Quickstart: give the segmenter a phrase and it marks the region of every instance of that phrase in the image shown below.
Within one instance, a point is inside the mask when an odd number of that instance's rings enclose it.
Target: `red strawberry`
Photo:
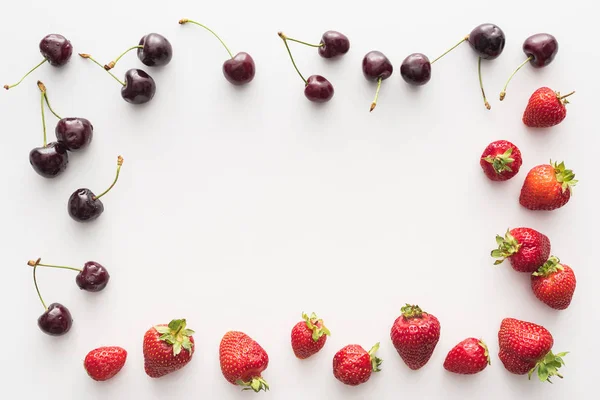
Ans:
[[[560,260],[553,256],[531,276],[531,286],[536,297],[549,306],[558,310],[564,310],[570,305],[576,286],[576,280],[574,272],[568,265],[560,264]]]
[[[491,252],[491,256],[497,259],[493,265],[498,265],[508,258],[510,261],[513,269],[520,272],[526,272],[531,273],[535,271],[549,259],[551,248],[549,237],[533,229],[521,227],[508,230],[504,238],[498,235],[496,237],[498,248]]]
[[[178,370],[182,368],[191,361],[194,350],[194,340],[192,336],[195,332],[186,328],[186,319],[177,319],[172,321],[167,325],[162,324],[154,326],[147,331],[144,337],[143,342],[144,368],[147,375],[153,378],[158,378]]]
[[[531,169],[527,175],[522,188],[519,201],[521,205],[531,210],[552,210],[557,209],[565,205],[570,199],[572,188],[578,181],[574,179],[575,175],[572,170],[567,170],[563,161],[559,164],[550,162],[550,164],[539,165]]]
[[[330,331],[324,326],[322,319],[317,319],[317,316],[313,313],[309,319],[308,315],[303,313],[302,316],[304,320],[297,323],[293,328],[291,332],[291,342],[292,348],[296,356],[300,359],[305,359],[315,354],[321,350],[325,344],[328,335],[330,335]]]
[[[499,140],[488,145],[481,156],[480,160],[480,164],[486,176],[493,181],[505,181],[511,178],[517,174],[522,164],[522,159],[520,150],[513,144],[505,140]]]
[[[456,345],[448,354],[444,363],[444,368],[451,372],[468,375],[475,374],[484,370],[490,363],[489,352],[485,343],[481,340],[474,338],[468,338]]]
[[[565,105],[569,103],[566,98],[576,92],[561,96],[559,92],[555,92],[551,89],[547,87],[543,87],[536,90],[531,96],[528,103],[522,118],[524,124],[529,127],[550,127],[558,124],[565,119],[567,111]]]
[[[89,376],[94,380],[99,381],[105,381],[115,376],[122,368],[126,362],[127,354],[126,350],[120,347],[113,346],[111,347],[101,347],[93,350],[88,353],[84,360],[84,367]]]
[[[235,385],[243,386],[245,390],[253,390],[256,392],[269,390],[269,386],[265,380],[261,376],[262,372],[268,367],[269,359],[268,355],[264,349],[254,340],[244,333],[236,331],[230,331],[225,334],[221,340],[219,352],[221,370],[226,380]]]
[[[538,378],[542,381],[547,381],[551,382],[550,378],[554,376],[562,377],[557,371],[564,363],[562,359],[567,353],[562,353],[554,354],[551,349],[554,343],[553,338],[549,331],[540,325],[511,318],[505,318],[502,322],[498,335],[500,351],[499,356],[505,367],[510,372],[521,375],[528,373],[530,379],[533,373],[537,369]]]
[[[379,372],[382,360],[373,355],[379,348],[379,342],[368,352],[359,345],[349,345],[344,347],[336,353],[333,359],[333,372],[336,379],[347,385],[356,386],[366,382],[370,379],[372,372]]]
[[[406,304],[401,310],[402,315],[396,319],[391,329],[391,339],[395,348],[400,356],[409,368],[416,370],[424,366],[429,360],[439,340],[441,327],[437,318],[429,313],[423,312],[419,306]]]

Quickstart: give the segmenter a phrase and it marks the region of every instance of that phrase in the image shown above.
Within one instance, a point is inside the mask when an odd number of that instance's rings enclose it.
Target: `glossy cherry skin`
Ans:
[[[38,327],[45,333],[52,336],[60,336],[66,334],[71,329],[73,321],[70,311],[64,306],[58,303],[51,303],[48,308],[38,319]]]
[[[93,136],[93,127],[89,120],[82,118],[63,118],[56,124],[55,133],[58,141],[66,147],[70,151],[76,151],[84,148],[88,146],[92,140]]]
[[[350,43],[348,37],[341,33],[336,31],[326,31],[322,36],[320,43],[322,46],[318,48],[318,52],[321,57],[326,58],[332,58],[344,55],[348,52],[350,47]]]
[[[170,43],[164,36],[156,33],[151,33],[142,37],[138,45],[144,46],[137,49],[137,55],[141,62],[146,65],[151,67],[158,66],[162,66],[166,65],[171,61],[173,53],[172,45]]]
[[[49,34],[42,39],[39,44],[40,51],[43,57],[53,66],[63,66],[69,61],[72,55],[73,49],[71,42],[63,36],[59,34]]]
[[[152,77],[142,70],[136,69],[129,69],[125,75],[125,86],[122,87],[121,94],[124,100],[132,104],[143,104],[149,102],[154,97],[156,89],[156,85]]]
[[[68,201],[68,213],[75,221],[82,222],[88,222],[96,219],[103,213],[104,209],[103,203],[99,199],[95,199],[95,194],[90,190],[86,188],[81,188],[74,192],[70,197]]]
[[[546,33],[540,33],[531,36],[525,40],[523,47],[523,51],[528,57],[532,57],[530,64],[536,68],[541,68],[546,66],[552,62],[558,51],[558,42],[554,36]]]
[[[426,84],[431,79],[431,64],[428,57],[421,53],[413,53],[405,58],[401,64],[400,73],[404,81],[412,85],[418,86]]]
[[[91,292],[98,292],[102,290],[107,286],[110,276],[107,270],[99,263],[93,261],[89,261],[85,263],[83,270],[76,276],[76,283],[80,289]]]
[[[506,40],[504,33],[499,27],[493,24],[486,23],[478,26],[471,31],[468,41],[470,45],[478,54],[481,58],[491,60],[497,58],[502,52],[504,48]]]
[[[331,100],[334,94],[334,90],[333,86],[327,79],[322,76],[318,75],[311,75],[307,80],[304,92],[305,96],[312,102],[322,103]]]
[[[226,60],[223,64],[222,70],[225,77],[229,82],[237,86],[246,84],[252,81],[255,75],[255,64],[253,58],[247,53],[241,52],[236,54],[233,58]]]
[[[366,79],[373,81],[377,81],[381,78],[383,80],[387,79],[392,75],[393,71],[393,66],[389,59],[382,53],[378,51],[371,51],[365,55],[362,61],[362,67],[363,73]]]
[[[31,150],[29,154],[30,163],[35,171],[41,176],[47,178],[53,178],[57,176],[65,170],[68,164],[68,155],[67,148],[59,142],[51,142],[45,147],[38,147]]]

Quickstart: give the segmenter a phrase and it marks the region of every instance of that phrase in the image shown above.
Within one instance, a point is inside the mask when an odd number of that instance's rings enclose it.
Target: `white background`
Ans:
[[[2,398],[12,394],[27,399],[152,399],[185,398],[235,399],[248,397],[222,378],[218,361],[218,343],[227,329],[243,330],[262,344],[271,357],[264,376],[273,390],[258,395],[266,399],[395,399],[399,398],[500,399],[594,398],[599,302],[594,248],[598,221],[597,132],[597,50],[590,36],[597,21],[590,2],[535,1],[492,4],[473,0],[408,4],[391,1],[352,5],[348,1],[258,2],[70,1],[17,1],[3,5],[1,83],[12,83],[40,60],[38,41],[52,31],[69,37],[76,52],[89,52],[105,63],[152,31],[168,36],[174,47],[174,59],[165,69],[147,68],[131,53],[113,71],[121,77],[128,68],[143,68],[155,78],[158,88],[153,102],[135,107],[121,100],[118,84],[99,68],[75,55],[65,68],[42,67],[18,87],[0,94],[0,128],[3,138],[0,240],[3,269],[1,288],[4,334],[0,366]],[[496,234],[516,226],[530,226],[550,236],[553,253],[576,271],[578,286],[570,309],[558,313],[538,301],[529,289],[529,277],[513,272],[508,263],[494,268],[489,254]],[[553,333],[556,351],[570,351],[562,380],[548,385],[506,372],[497,357],[497,332],[502,318],[510,316],[543,324]],[[54,181],[36,176],[27,159],[30,149],[42,143],[37,78],[46,83],[53,106],[60,115],[90,118],[95,128],[92,146],[82,154],[71,154],[67,171]],[[476,56],[466,43],[434,65],[430,84],[414,90],[402,81],[398,67],[406,55],[419,51],[435,58],[481,22],[495,22],[506,32],[507,44],[501,58],[483,65],[484,80],[493,110],[484,109],[478,88]],[[80,291],[70,271],[40,270],[38,278],[46,303],[60,302],[70,308],[75,320],[70,334],[57,338],[44,335],[35,324],[43,310],[35,293],[27,260],[40,256],[45,262],[81,266],[90,259],[104,264],[112,274],[108,288],[97,295]],[[141,350],[143,333],[152,325],[184,317],[196,332],[196,353],[186,369],[156,381],[144,375]],[[431,361],[417,373],[406,368],[390,343],[389,330],[404,302],[417,303],[441,320],[442,335]],[[565,161],[580,181],[568,206],[553,212],[529,212],[518,205],[518,194],[527,170],[550,159]],[[321,106],[308,102],[276,31],[315,43],[328,28],[346,33],[351,41],[351,51],[338,61],[321,60],[315,49],[291,45],[303,74],[320,73],[332,81],[336,91],[332,101]],[[346,387],[334,379],[331,368],[332,355],[345,344],[358,343],[367,349],[380,340],[383,371],[358,388]],[[565,122],[548,130],[528,130],[520,120],[529,95],[542,85],[564,92],[575,90]],[[478,165],[479,156],[489,141],[507,139],[519,145],[525,159],[520,173],[508,183],[488,182]],[[493,365],[477,376],[465,377],[447,373],[441,365],[449,348],[469,336],[481,337],[490,345]],[[320,354],[306,361],[295,360],[289,344],[289,332],[304,310],[322,315],[333,334]],[[105,213],[93,224],[78,224],[68,217],[65,201],[76,188],[87,187],[99,193],[112,181],[117,154],[125,157],[121,181],[104,199]],[[258,67],[255,80],[245,88],[234,88],[220,73],[226,53],[216,39],[199,27],[176,24],[183,16],[204,22],[221,34],[232,50],[252,53]],[[496,98],[510,72],[525,58],[520,47],[528,35],[546,31],[556,35],[561,46],[555,61],[542,71],[525,66],[512,82],[503,104]],[[125,369],[112,381],[97,384],[86,376],[81,362],[89,350],[102,345],[121,345],[130,352]],[[363,78],[360,65],[364,53],[377,48],[392,60],[396,71],[383,85],[377,110],[367,112],[376,87]],[[47,112],[50,137],[56,120]]]

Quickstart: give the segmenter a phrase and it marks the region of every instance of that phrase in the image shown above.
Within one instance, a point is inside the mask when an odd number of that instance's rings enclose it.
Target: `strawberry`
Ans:
[[[570,305],[576,286],[576,279],[573,271],[568,265],[560,264],[560,260],[552,255],[548,261],[535,272],[531,275],[531,286],[536,297],[552,308],[559,310],[564,310]]]
[[[333,373],[336,379],[347,385],[356,386],[365,383],[370,379],[372,372],[379,372],[382,360],[373,355],[379,348],[379,342],[373,346],[369,352],[359,345],[349,345],[344,347],[336,353],[333,359]]]
[[[226,380],[232,384],[236,385],[243,386],[243,390],[253,390],[256,392],[269,390],[269,386],[265,380],[261,376],[262,372],[268,367],[269,359],[268,355],[264,349],[254,340],[244,333],[236,331],[230,331],[225,334],[221,340],[219,352],[221,370]]]
[[[474,338],[469,338],[462,341],[449,351],[444,363],[444,368],[451,372],[468,375],[475,374],[484,370],[490,363],[489,352],[485,343],[481,340]]]
[[[555,92],[551,89],[547,87],[543,87],[536,90],[531,96],[523,115],[522,119],[524,124],[529,127],[550,127],[558,124],[565,119],[567,111],[565,105],[569,103],[566,98],[576,92],[561,96],[559,92]]]
[[[565,363],[562,358],[568,353],[562,353],[554,354],[551,349],[554,343],[553,338],[549,331],[545,328],[536,324],[511,318],[505,318],[502,322],[498,335],[500,351],[499,356],[504,366],[509,372],[521,375],[528,373],[530,379],[537,368],[538,378],[542,381],[547,381],[551,382],[550,378],[554,376],[563,377],[558,373],[558,369]]]
[[[550,164],[539,165],[531,169],[527,175],[521,190],[519,201],[521,205],[531,210],[552,210],[557,209],[565,205],[570,200],[572,188],[578,181],[574,179],[575,175],[572,170],[565,169],[564,161],[559,164],[550,162]]]
[[[171,321],[168,325],[163,324],[154,326],[147,331],[143,340],[143,346],[144,366],[146,374],[153,378],[158,378],[178,370],[182,368],[191,361],[194,350],[194,340],[192,336],[195,332],[186,328],[186,319],[176,319]]]
[[[100,347],[89,352],[84,359],[84,367],[89,376],[96,381],[105,381],[115,376],[122,368],[126,362],[127,354],[126,350],[120,347],[113,346],[109,347]]]
[[[497,234],[496,241],[499,247],[491,252],[491,256],[497,259],[493,265],[498,265],[508,258],[514,270],[521,272],[533,273],[546,261],[550,255],[551,247],[549,238],[545,235],[531,228],[521,227],[506,231],[505,238]]]
[[[293,351],[297,358],[301,359],[305,359],[315,354],[321,350],[325,344],[327,338],[330,334],[330,332],[324,325],[322,319],[317,319],[317,316],[313,313],[309,319],[308,315],[303,313],[302,315],[303,321],[298,322],[293,328],[291,332],[291,343]]]
[[[522,164],[522,159],[520,150],[513,144],[505,140],[500,140],[491,143],[487,146],[480,158],[480,164],[486,176],[493,181],[505,181],[511,178],[517,174]]]
[[[391,329],[391,339],[395,348],[400,356],[409,368],[416,370],[424,366],[429,360],[439,340],[440,334],[440,324],[437,318],[429,313],[423,312],[419,306],[406,304],[401,310],[402,315],[396,319]]]

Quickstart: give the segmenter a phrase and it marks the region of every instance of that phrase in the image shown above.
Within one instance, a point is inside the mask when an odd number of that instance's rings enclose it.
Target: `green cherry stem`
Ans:
[[[48,309],[40,293],[39,288],[37,282],[36,275],[37,265],[34,265],[33,268],[33,278],[36,291],[41,302],[45,310],[49,310]]]
[[[38,260],[31,260],[27,263],[29,266],[36,267],[38,266],[52,268],[61,269],[65,269],[80,272],[82,271],[82,269],[66,266],[59,266],[55,265],[43,264],[40,262],[41,258],[36,259]]]
[[[44,106],[45,98],[45,88],[42,83],[41,86],[39,81],[38,86],[41,91],[41,97],[40,95],[41,104],[40,102],[41,108],[41,114],[43,130],[43,147],[47,147],[47,132],[45,118],[45,110]]]
[[[478,68],[479,82],[483,98],[485,107],[489,110],[491,109],[491,107],[488,101],[487,101],[483,85],[481,71],[481,62],[482,58],[480,57],[479,56],[478,63]]]
[[[55,117],[57,117],[59,120],[62,119],[53,109],[50,104],[49,101],[47,93],[47,90],[44,84],[40,81],[37,82],[38,87],[43,94],[44,96],[45,102],[49,109]]]
[[[220,42],[224,47],[228,53],[230,57],[230,58],[234,58],[233,54],[232,53],[223,40],[212,30],[206,26],[198,22],[188,19],[183,19],[179,20],[179,22],[180,26],[186,23],[191,23],[201,27],[205,29],[214,35]]]
[[[287,40],[302,44],[307,46],[312,47],[319,48],[324,46],[324,43],[314,44],[309,43],[296,39],[288,37],[287,38],[286,36]]]
[[[113,68],[114,68],[117,62],[126,54],[130,51],[136,49],[143,48],[143,46],[141,45],[137,45],[131,47],[118,56],[115,60],[108,63],[109,64],[104,65],[104,69],[108,71]]]
[[[88,54],[83,53],[79,53],[79,56],[83,58],[88,59],[95,63],[95,64],[99,66],[104,70],[104,66],[97,61]],[[106,72],[110,75],[118,82],[123,86],[126,86],[125,83],[120,80],[113,74],[110,71],[106,70]]]
[[[382,79],[381,76],[378,80],[378,82],[375,97],[370,107],[370,112],[371,112],[375,109],[377,102],[380,89],[382,83]]]
[[[94,200],[98,200],[100,198],[105,195],[114,187],[118,180],[121,167],[123,163],[123,158],[120,156],[118,156],[117,166],[116,175],[114,180],[112,184],[103,192],[99,195],[93,197]]]
[[[504,100],[506,94],[506,90],[508,85],[517,72],[524,66],[533,59],[533,56],[530,56],[522,63],[517,67],[515,71],[511,74],[506,83],[502,91],[501,92],[499,97],[500,101]]]
[[[43,59],[39,64],[34,67],[23,76],[17,83],[10,85],[4,85],[4,87],[6,90],[10,90],[9,89],[17,86],[29,75],[39,67],[47,61],[47,59]]]
[[[295,69],[302,80],[304,81],[305,85],[308,85],[307,81],[303,76],[299,70],[292,55],[291,51],[287,42],[287,36],[282,32],[278,32],[279,37],[282,39],[286,48],[292,63]]]
[[[440,59],[453,50],[464,42],[468,40],[469,38],[469,36],[468,35],[463,38],[460,41],[445,52],[432,61],[431,62],[430,64],[433,64]]]

